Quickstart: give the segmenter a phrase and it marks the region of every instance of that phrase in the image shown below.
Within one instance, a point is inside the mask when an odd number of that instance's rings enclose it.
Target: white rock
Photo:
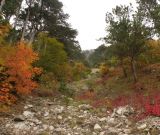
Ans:
[[[128,115],[134,112],[134,109],[132,107],[128,106],[123,106],[125,107],[120,107],[114,110],[118,115]]]
[[[11,126],[10,124],[6,124],[6,128],[7,128]]]
[[[88,112],[89,111],[84,111],[84,114],[87,114]]]
[[[131,129],[124,129],[124,133],[126,134],[130,134],[131,133]]]
[[[53,113],[60,114],[64,111],[64,107],[63,106],[59,106],[53,110],[55,112]]]
[[[24,109],[33,108],[33,105],[29,104],[30,105],[26,105],[25,104]]]
[[[22,123],[17,123],[13,126],[16,126],[13,128],[21,130],[25,130],[29,128],[25,123],[21,122]]]
[[[99,135],[105,135],[105,131],[101,132],[100,133]]]
[[[44,115],[44,117],[47,117],[49,114],[49,112],[45,112]]]
[[[60,120],[62,120],[64,118],[60,115],[59,114],[57,118]]]
[[[33,130],[36,131],[38,130],[38,127],[34,127]]]
[[[105,118],[100,118],[99,121],[102,122],[107,121],[107,118],[103,117]]]
[[[37,119],[31,119],[30,121],[36,124],[37,125],[39,125],[43,123]]]
[[[101,130],[102,129],[99,124],[95,124],[94,129],[95,130]]]
[[[24,116],[20,115],[19,116],[15,116],[14,121],[17,122],[21,122],[25,121],[25,120]]]
[[[48,125],[43,125],[43,129],[46,130],[48,127]]]
[[[115,118],[109,118],[107,122],[110,124],[115,124]]]
[[[147,126],[147,124],[143,124],[138,127],[137,128],[138,130],[142,130],[146,128]]]
[[[49,127],[50,130],[54,130],[54,127],[52,126]]]
[[[83,105],[79,105],[78,107],[83,110],[87,110],[92,108],[93,107],[88,104],[81,104]]]
[[[29,111],[24,111],[23,114],[25,117],[33,117],[34,115],[35,114]]]

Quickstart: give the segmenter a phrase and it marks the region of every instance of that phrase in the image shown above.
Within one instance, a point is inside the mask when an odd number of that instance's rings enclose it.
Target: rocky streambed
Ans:
[[[129,116],[133,114],[134,110],[130,106],[120,107],[115,109],[112,113],[107,115],[107,110],[103,109],[102,110],[98,110],[87,104],[79,104],[72,100],[72,104],[67,105],[62,102],[58,99],[52,100],[44,98],[31,98],[27,100],[22,109],[19,113],[13,113],[9,116],[5,116],[1,115],[0,118],[0,135],[160,135],[160,117],[148,117],[138,122],[135,122],[129,119]]]

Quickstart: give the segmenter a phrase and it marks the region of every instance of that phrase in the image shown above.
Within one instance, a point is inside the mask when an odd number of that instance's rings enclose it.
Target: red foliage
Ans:
[[[160,116],[160,94],[157,92],[152,93],[148,94],[148,96],[146,96],[141,93],[137,93],[133,94],[130,96],[124,95],[126,96],[120,96],[112,101],[112,105],[115,107],[129,105],[133,106],[135,109],[141,111],[142,114],[139,116],[144,116],[151,115]],[[143,114],[145,115],[142,115]]]

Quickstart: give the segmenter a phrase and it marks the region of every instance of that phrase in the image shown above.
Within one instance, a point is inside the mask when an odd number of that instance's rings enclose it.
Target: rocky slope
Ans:
[[[27,100],[22,109],[18,114],[14,113],[9,116],[0,115],[0,135],[160,135],[160,118],[156,117],[149,117],[143,120],[136,123],[130,120],[128,117],[134,113],[134,109],[128,106],[118,108],[113,111],[113,113],[107,115],[107,110],[103,109],[99,110],[93,108],[87,104],[79,104],[74,101],[69,105],[64,104],[64,103],[57,99],[53,100],[42,98],[31,98]]]

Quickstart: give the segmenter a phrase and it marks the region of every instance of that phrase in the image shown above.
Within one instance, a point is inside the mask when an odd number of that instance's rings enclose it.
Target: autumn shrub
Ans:
[[[38,84],[34,81],[33,80],[34,76],[41,73],[42,71],[40,68],[34,67],[32,65],[37,59],[38,61],[38,57],[37,53],[33,52],[33,50],[29,47],[27,47],[27,44],[20,42],[14,47],[10,47],[12,51],[8,51],[7,55],[5,57],[1,57],[2,60],[3,58],[3,62],[2,63],[4,68],[5,69],[1,72],[7,76],[6,78],[0,81],[0,97],[1,101],[8,102],[7,100],[14,101],[15,97],[15,96],[20,95],[18,96],[23,95],[31,93],[33,90],[37,88]]]
[[[111,100],[109,99],[103,98],[101,99],[93,100],[92,105],[93,107],[97,108],[101,107],[112,108]]]
[[[54,72],[54,76],[56,77],[58,81],[62,81],[69,82],[73,81],[73,66],[72,68],[70,64],[66,62],[67,63],[60,64],[62,65],[57,65],[57,71]]]
[[[148,50],[146,53],[144,53],[145,58],[149,64],[159,63],[160,61],[160,40],[149,40],[148,42],[147,40],[147,45],[149,49]]]
[[[78,100],[86,100],[90,101],[95,100],[96,96],[96,93],[92,91],[86,91],[81,93],[75,98]]]
[[[15,89],[18,94],[28,94],[37,87],[37,83],[33,81],[32,80],[32,79],[35,75],[40,73],[41,71],[40,69],[32,66],[33,62],[36,62],[34,61],[38,60],[38,56],[31,48],[27,47],[27,44],[23,43],[18,43],[18,44],[15,48],[15,52],[8,55],[7,59],[6,57],[5,66],[7,67],[7,71],[6,72],[9,76],[7,79],[8,82],[13,84],[14,89]]]
[[[109,59],[108,59],[106,63],[108,64],[106,65],[109,65],[111,67],[116,67],[118,65],[119,61],[117,57],[114,56],[112,57]]]
[[[100,73],[102,77],[106,76],[109,72],[109,67],[105,64],[104,63],[100,65],[99,70],[100,68]]]
[[[75,80],[79,80],[86,77],[88,70],[84,64],[79,62],[75,62],[73,68],[73,79]]]
[[[60,81],[60,85],[59,90],[61,93],[62,94],[66,96],[73,97],[75,93],[75,91],[71,88],[67,86],[67,83],[62,81],[61,83]]]
[[[43,96],[45,97],[50,96],[48,97],[52,96],[52,97],[56,95],[58,91],[59,87],[59,83],[55,78],[53,73],[43,73],[39,78],[39,86],[37,92],[36,90],[36,94],[40,95],[38,96]]]
[[[118,97],[112,101],[112,106],[115,107],[123,106],[127,105],[131,105],[136,111],[141,112],[139,113],[140,115],[138,116],[150,116],[148,115],[160,116],[160,94],[157,92],[152,92],[148,93],[148,95],[144,95],[143,93],[135,93],[129,96],[130,95],[122,95]]]

